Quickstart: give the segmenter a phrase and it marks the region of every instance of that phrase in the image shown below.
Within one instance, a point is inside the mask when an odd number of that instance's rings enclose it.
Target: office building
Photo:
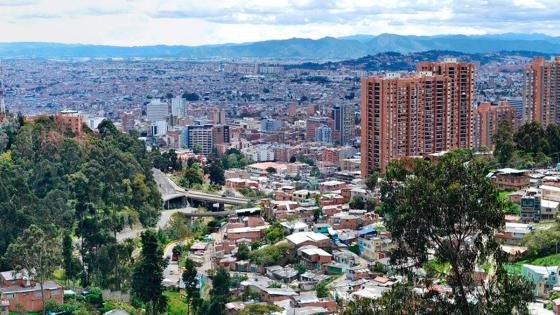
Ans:
[[[459,62],[454,58],[446,58],[442,61],[436,62],[419,62],[416,68],[417,72],[425,71],[429,71],[436,75],[441,75],[445,76],[449,79],[450,87],[449,95],[451,103],[448,109],[449,128],[449,136],[450,146],[454,148],[460,147],[465,148],[469,148],[473,146],[473,141],[472,137],[473,129],[474,81],[474,64]]]
[[[156,121],[151,123],[150,128],[150,133],[149,135],[153,137],[159,137],[163,136],[167,133],[168,129],[168,125],[166,121],[162,120],[163,121]]]
[[[523,115],[524,121],[531,122],[538,122],[544,125],[560,122],[560,113],[559,109],[560,103],[560,56],[558,56],[548,62],[542,57],[537,57],[533,59],[531,63],[526,66],[523,73],[523,88],[522,92],[523,110]]]
[[[207,155],[212,152],[212,150],[214,143],[213,136],[214,134],[212,125],[207,124],[205,125],[191,125],[186,127],[183,133],[184,140],[183,141],[186,145],[186,147],[192,150],[200,150],[200,154]]]
[[[500,125],[506,121],[510,124],[510,128],[513,128],[515,121],[515,111],[511,105],[505,100],[501,100],[497,106],[493,105],[489,102],[484,102],[478,105],[475,125],[477,127],[474,133],[479,135],[475,140],[475,148],[486,147],[492,149],[494,148],[494,136],[499,128]]]
[[[306,124],[306,139],[310,141],[316,140],[315,139],[315,133],[317,129],[318,128],[323,125],[326,125],[331,128],[331,132],[334,128],[334,122],[331,118],[323,116],[312,116],[307,119]]]
[[[171,115],[175,118],[183,118],[186,116],[185,113],[185,104],[184,100],[181,96],[177,96],[171,100]]]
[[[127,133],[134,129],[135,127],[135,116],[133,112],[123,112],[120,114],[121,124],[121,125],[123,132]]]
[[[326,125],[324,124],[315,129],[315,141],[327,144],[331,144],[332,142],[332,129]]]
[[[208,120],[213,124],[226,124],[225,111],[221,109],[217,108],[214,108],[210,110],[208,116]]]
[[[228,143],[230,143],[230,133],[229,126],[227,125],[214,125],[212,131],[213,129],[213,145]]]
[[[283,127],[283,122],[280,120],[270,118],[266,118],[261,121],[261,131],[264,132],[272,132],[277,131]]]
[[[169,115],[169,105],[165,102],[160,101],[162,100],[156,99],[152,99],[152,101],[151,102],[147,104],[147,111],[146,109],[147,116],[147,120],[151,122],[162,121],[166,121]]]
[[[334,141],[341,145],[345,145],[351,142],[355,135],[354,129],[355,122],[354,109],[352,104],[340,104],[333,107],[332,115],[333,117],[335,130],[338,138]]]

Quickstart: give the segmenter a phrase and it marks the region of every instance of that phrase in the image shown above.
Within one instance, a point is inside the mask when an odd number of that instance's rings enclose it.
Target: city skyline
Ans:
[[[249,42],[297,37],[316,39],[328,36],[339,37],[360,34],[378,35],[384,33],[392,33],[402,35],[436,35],[451,34],[479,35],[509,33],[542,33],[554,36],[560,36],[560,12],[553,1],[543,0],[524,1],[514,0],[486,1],[401,1],[397,3],[389,1],[377,1],[373,4],[366,1],[269,1],[265,3],[250,1],[227,1],[209,4],[197,1],[88,1],[0,0],[0,42],[26,42],[31,41],[131,46],[163,44],[174,45],[200,45]]]

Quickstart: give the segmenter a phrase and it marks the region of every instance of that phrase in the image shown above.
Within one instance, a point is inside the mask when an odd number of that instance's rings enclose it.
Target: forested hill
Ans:
[[[98,270],[103,249],[116,243],[113,235],[128,225],[139,223],[151,227],[156,223],[161,205],[161,198],[151,174],[148,155],[142,142],[132,136],[119,132],[108,119],[99,126],[100,133],[94,133],[87,129],[80,137],[59,131],[53,117],[38,118],[33,122],[24,122],[23,118],[9,117],[0,122],[0,256],[4,255],[7,248],[26,228],[33,224],[45,229],[55,230],[63,234],[71,234],[84,240],[81,250],[83,262],[88,265],[88,278]],[[3,267],[10,267],[3,261]]]

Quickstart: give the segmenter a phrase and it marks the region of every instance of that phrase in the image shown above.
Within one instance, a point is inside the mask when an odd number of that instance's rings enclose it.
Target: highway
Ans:
[[[175,183],[164,173],[157,169],[153,169],[154,178],[159,188],[164,202],[183,196],[187,197],[187,198],[205,202],[209,202],[236,205],[242,205],[247,204],[249,200],[243,197],[225,196],[217,194],[213,194],[201,191],[193,190],[187,190],[179,186]]]

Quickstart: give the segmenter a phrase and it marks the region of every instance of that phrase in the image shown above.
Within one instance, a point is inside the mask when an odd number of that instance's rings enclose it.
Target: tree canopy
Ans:
[[[419,160],[414,160],[411,167],[406,168],[404,164],[399,162],[393,164],[387,173],[382,189],[382,198],[387,227],[396,245],[391,254],[391,260],[400,271],[412,277],[415,269],[424,266],[432,257],[440,262],[449,264],[451,268],[446,280],[452,289],[452,301],[442,300],[441,305],[445,304],[463,314],[477,314],[493,305],[485,298],[491,295],[497,300],[513,298],[519,300],[520,304],[512,304],[510,310],[522,308],[531,299],[518,288],[524,288],[524,282],[514,277],[504,276],[498,281],[499,287],[484,286],[485,297],[480,295],[479,284],[474,276],[475,268],[491,261],[496,275],[502,275],[504,258],[494,235],[504,224],[504,204],[498,197],[498,192],[486,176],[489,167],[483,160],[461,151],[445,155],[436,163]],[[477,297],[478,304],[472,302],[472,297]],[[432,283],[426,282],[428,288]],[[494,278],[488,283],[494,283]]]
[[[65,245],[64,266],[69,278],[80,276],[84,286],[94,285],[117,289],[122,285],[124,268],[131,265],[130,245],[116,243],[116,234],[130,224],[153,226],[157,221],[162,204],[161,196],[151,173],[151,162],[143,142],[137,139],[137,134],[128,135],[117,130],[110,120],[105,120],[98,126],[99,134],[86,130],[80,136],[62,132],[52,117],[43,117],[23,123],[22,119],[9,116],[0,123],[0,135],[5,134],[7,139],[0,148],[0,227],[0,256],[4,256],[8,247],[29,228],[34,225],[43,230],[55,229],[57,235],[65,235]],[[73,256],[72,236],[80,238],[79,259]],[[3,259],[0,264],[3,270],[16,267],[9,259]]]

